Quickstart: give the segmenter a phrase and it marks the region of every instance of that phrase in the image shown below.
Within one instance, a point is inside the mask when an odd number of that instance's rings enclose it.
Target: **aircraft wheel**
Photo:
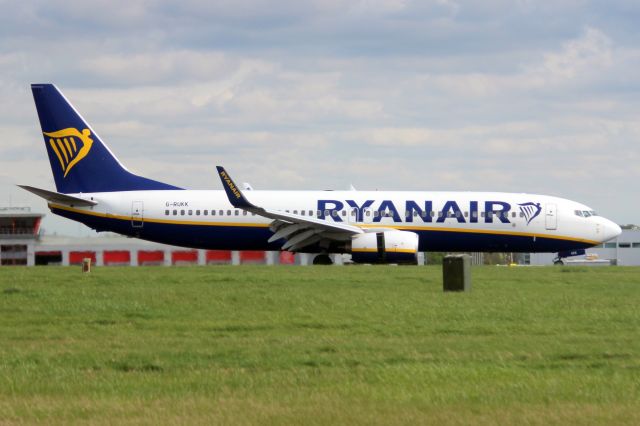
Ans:
[[[332,265],[333,263],[330,256],[326,254],[318,254],[313,260],[313,265]]]

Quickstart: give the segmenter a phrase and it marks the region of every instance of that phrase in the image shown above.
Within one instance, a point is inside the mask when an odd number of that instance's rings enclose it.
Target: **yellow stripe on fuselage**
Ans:
[[[391,228],[399,230],[414,231],[437,231],[444,232],[467,233],[514,236],[525,237],[545,238],[579,242],[596,245],[600,244],[600,242],[584,239],[577,238],[558,235],[541,234],[535,233],[519,232],[496,230],[473,229],[463,228],[437,227],[427,226],[389,225],[361,225],[360,227],[364,229],[387,228]]]

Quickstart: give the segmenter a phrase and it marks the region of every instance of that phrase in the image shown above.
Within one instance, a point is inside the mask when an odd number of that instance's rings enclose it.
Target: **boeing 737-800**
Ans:
[[[326,263],[330,253],[350,253],[354,262],[379,263],[416,263],[418,251],[472,252],[567,252],[595,246],[620,234],[620,227],[583,204],[557,197],[522,193],[480,192],[384,191],[278,191],[242,190],[222,167],[216,168],[224,190],[188,190],[133,174],[126,169],[58,89],[53,84],[33,84],[32,90],[57,191],[53,191],[26,186],[22,187],[46,199],[53,213],[82,223],[98,231],[108,231],[156,242],[193,248],[232,250],[285,250],[318,254],[315,263]]]

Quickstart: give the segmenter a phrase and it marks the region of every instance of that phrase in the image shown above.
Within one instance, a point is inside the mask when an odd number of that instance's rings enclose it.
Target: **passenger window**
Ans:
[[[377,210],[373,212],[374,217],[379,217],[379,210],[378,212]]]
[[[469,217],[469,212],[467,211],[464,212],[464,217],[467,217],[465,218]]]
[[[485,218],[483,217],[485,217],[485,212],[481,212],[481,217]]]
[[[227,215],[229,216],[233,215],[232,214],[231,210],[227,210]]]
[[[300,213],[302,216],[305,216],[306,212],[305,210],[301,210]]]
[[[177,210],[173,210],[173,212],[172,212],[174,216],[177,215]]]
[[[473,211],[472,213],[472,217],[474,218],[478,218],[478,213],[477,211]]]
[[[223,210],[219,210],[219,215],[222,216],[224,215],[224,211]]]
[[[239,210],[235,210],[235,216],[239,216]]]
[[[165,210],[165,215],[169,216],[167,215],[169,215],[169,210]]]
[[[334,210],[333,212],[332,210],[332,216],[334,217],[338,217],[338,212]]]
[[[203,213],[206,217],[208,214],[208,210],[203,210]]]
[[[185,214],[185,210],[181,210],[180,213],[183,217]]]
[[[347,215],[346,214],[347,212],[343,210],[342,212],[341,212],[343,217]]]
[[[443,217],[443,213],[442,211],[438,211],[438,217],[441,218]]]
[[[293,214],[298,214],[297,211],[298,210],[293,210]]]
[[[193,211],[192,210],[188,210],[188,215],[192,215],[193,213]]]
[[[517,215],[515,211],[513,212],[512,213],[512,218],[516,218],[516,214]]]
[[[311,210],[309,210],[309,216],[313,216],[313,211]]]
[[[200,214],[200,210],[196,210],[196,215],[199,216]]]
[[[247,215],[247,211],[245,210],[243,210],[243,216],[246,216]]]
[[[368,218],[371,214],[371,211],[370,210],[366,210],[365,213],[365,214]]]

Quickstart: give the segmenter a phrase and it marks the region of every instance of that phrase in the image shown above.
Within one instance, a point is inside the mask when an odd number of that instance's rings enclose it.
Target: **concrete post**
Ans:
[[[130,265],[133,266],[139,266],[138,259],[138,249],[131,249],[130,252]]]
[[[104,266],[104,250],[96,250],[96,259],[95,266]]]
[[[232,251],[231,256],[231,264],[234,265],[240,265],[240,252],[238,251]]]
[[[299,261],[299,265],[303,266],[307,266],[309,265],[310,255],[307,253],[297,253],[296,256],[298,257]]]
[[[172,266],[172,257],[171,259],[172,250],[170,249],[165,249],[164,252],[164,266],[168,266],[166,267]]]
[[[27,247],[27,266],[35,266],[35,249],[34,244],[28,244]]]
[[[341,253],[337,253],[332,255],[333,260],[333,264],[337,266],[343,266],[344,264],[343,260],[343,256]]]
[[[62,266],[69,266],[70,262],[70,253],[68,249],[63,249],[61,250],[62,260]]]
[[[200,266],[206,266],[206,250],[200,249],[198,251],[198,255],[197,264]]]
[[[275,264],[276,262],[276,258],[278,254],[278,252],[270,251],[266,251],[265,254],[265,261],[266,265],[270,265],[271,266]]]

